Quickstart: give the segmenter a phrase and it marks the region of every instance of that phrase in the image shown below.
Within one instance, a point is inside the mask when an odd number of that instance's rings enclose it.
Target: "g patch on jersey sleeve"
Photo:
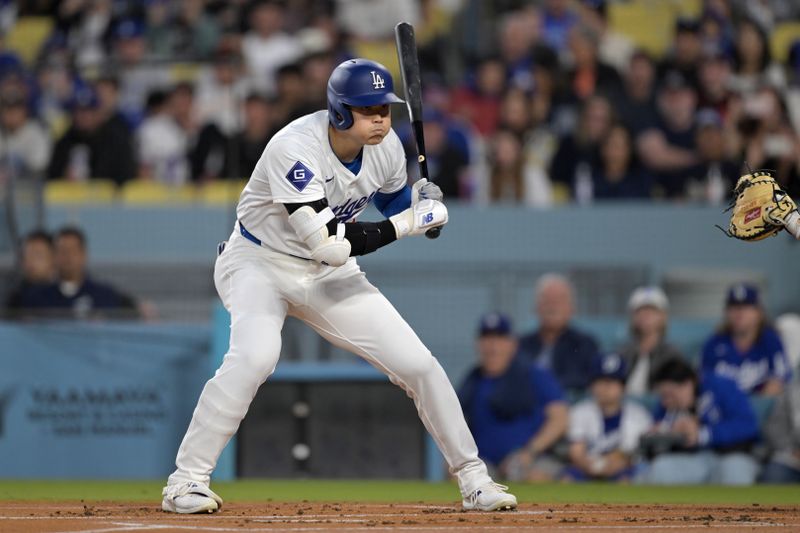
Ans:
[[[313,172],[298,160],[291,168],[287,174],[286,179],[299,191],[303,191],[314,176]]]

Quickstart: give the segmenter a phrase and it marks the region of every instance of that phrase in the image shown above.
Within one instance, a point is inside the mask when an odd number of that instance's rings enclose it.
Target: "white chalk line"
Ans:
[[[768,528],[796,526],[800,524],[766,523],[761,522],[741,522],[737,523],[671,525],[587,525],[569,524],[513,525],[484,525],[468,524],[426,525],[414,526],[408,525],[386,526],[363,526],[351,527],[347,531],[450,531],[457,529],[469,527],[471,531],[516,530],[551,529],[586,530],[619,530],[623,529],[642,530],[677,529],[696,529],[723,528],[728,529],[762,527]],[[255,528],[202,526],[169,524],[157,525],[133,523],[113,523],[116,527],[74,531],[65,531],[56,533],[110,533],[128,531],[146,531],[170,529],[214,532],[269,531],[281,531],[285,532],[304,531],[330,531],[330,527],[283,527]]]

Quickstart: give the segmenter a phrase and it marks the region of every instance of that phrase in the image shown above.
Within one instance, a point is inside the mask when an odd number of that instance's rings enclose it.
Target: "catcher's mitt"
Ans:
[[[738,180],[733,192],[733,201],[727,210],[733,210],[728,230],[723,230],[728,236],[747,241],[757,241],[777,234],[783,227],[783,219],[790,213],[796,210],[796,206],[793,200],[782,190],[770,172],[762,170],[745,175]]]

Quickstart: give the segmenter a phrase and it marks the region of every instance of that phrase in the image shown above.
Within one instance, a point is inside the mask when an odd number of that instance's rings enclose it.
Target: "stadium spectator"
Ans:
[[[638,451],[640,437],[652,427],[652,418],[645,408],[635,402],[624,400],[626,369],[624,358],[617,354],[597,355],[593,362],[590,390],[591,397],[576,404],[570,409],[568,439],[570,444],[569,453],[570,463],[560,476],[563,480],[582,481],[597,479],[603,480],[628,481],[635,477],[636,469],[635,459]]]
[[[568,44],[570,31],[579,23],[579,19],[575,12],[571,9],[570,0],[545,0],[543,5],[542,24],[542,39],[545,44],[557,52],[561,53],[566,51]]]
[[[102,65],[107,58],[107,45],[106,38],[112,23],[114,15],[113,0],[95,0],[90,2],[63,2],[63,4],[82,4],[79,10],[72,15],[67,37],[70,47],[73,51],[76,65],[82,69],[96,68]]]
[[[6,301],[6,313],[9,318],[24,318],[36,316],[37,312],[36,308],[40,301],[42,293],[47,286],[53,284],[55,277],[55,268],[52,236],[43,230],[35,230],[27,235],[22,243],[21,264],[21,280],[11,291]]]
[[[699,103],[699,108],[710,108],[716,111],[724,121],[728,119],[728,110],[734,95],[730,89],[730,83],[732,72],[730,59],[724,53],[715,51],[705,55],[699,67],[699,82],[700,86]]]
[[[467,156],[448,134],[448,125],[443,114],[433,110],[426,110],[424,120],[424,136],[426,145],[428,169],[432,179],[441,189],[445,197],[455,199],[467,196],[467,185],[462,185],[463,177],[468,170],[469,162]],[[408,153],[413,153],[417,147],[407,146]],[[408,160],[413,161],[412,166],[417,166],[413,156]]]
[[[764,87],[741,99],[741,116],[739,128],[743,135],[743,158],[753,169],[764,168],[771,169],[780,183],[788,185],[788,190],[795,186],[791,184],[799,178],[798,167],[800,148],[800,140],[788,121],[786,108],[780,93],[774,88]]]
[[[588,27],[597,35],[599,40],[598,55],[600,62],[608,65],[620,72],[626,71],[635,49],[633,43],[630,39],[610,26],[608,19],[608,2],[604,0],[581,0],[579,12],[581,23]]]
[[[511,130],[499,130],[494,134],[490,144],[488,157],[489,161],[489,197],[493,203],[505,202],[520,203],[524,195],[524,161],[521,143],[519,139]]]
[[[138,158],[139,168],[138,173],[139,179],[150,179],[172,185],[180,185],[187,182],[191,170],[188,159],[189,137],[177,120],[177,105],[180,97],[174,92],[170,93],[154,91],[148,99],[148,115],[137,132]]]
[[[643,131],[636,140],[638,154],[644,164],[646,169],[653,173],[663,192],[667,197],[676,198],[683,196],[686,184],[686,170],[697,163],[697,156],[695,150],[695,129],[694,118],[697,100],[697,96],[693,88],[681,72],[672,71],[666,74],[658,96],[659,120],[656,125]]]
[[[478,330],[479,365],[471,370],[459,390],[459,396],[466,419],[476,441],[480,456],[504,478],[516,481],[539,481],[553,479],[561,469],[561,464],[550,452],[567,430],[568,406],[555,379],[549,371],[534,367],[527,359],[517,356],[517,341],[513,334],[510,318],[498,313],[489,313],[481,318]]]
[[[303,114],[315,112],[319,110],[327,108],[327,84],[331,73],[336,66],[333,60],[333,55],[324,51],[312,53],[305,56],[301,63],[304,90],[302,94],[304,98],[302,107],[294,112]],[[291,118],[298,118],[303,115],[297,115]]]
[[[614,109],[621,122],[636,136],[642,131],[655,125],[658,121],[658,114],[655,97],[656,68],[652,57],[643,50],[637,50],[633,54],[627,67],[624,71],[623,83],[620,92],[611,95]]]
[[[569,192],[570,196],[582,203],[591,201],[591,169],[599,165],[601,143],[607,136],[613,122],[613,113],[608,99],[602,96],[593,96],[586,100],[582,107],[579,123],[572,133],[561,139],[557,150],[550,165],[550,177],[554,184],[558,184]],[[589,187],[588,194],[586,190],[587,181]]]
[[[280,129],[296,118],[308,113],[304,111],[306,108],[306,87],[302,67],[300,63],[291,63],[278,68],[276,77],[275,117]]]
[[[205,126],[214,125],[223,135],[231,135],[241,127],[241,104],[245,98],[251,91],[250,85],[244,74],[241,58],[237,53],[221,49],[214,55],[213,64],[199,73],[196,84],[195,113],[198,124]]]
[[[676,20],[672,48],[659,65],[659,79],[665,83],[672,72],[678,72],[692,90],[697,90],[698,86],[697,72],[703,54],[700,20],[682,17]]]
[[[145,22],[144,37],[148,54],[150,57],[162,60],[167,60],[171,58],[173,51],[173,36],[171,30],[173,23],[173,14],[169,0],[150,0],[146,2],[145,13]]]
[[[588,386],[592,360],[599,352],[596,341],[590,336],[574,328],[570,323],[574,312],[575,300],[574,288],[566,278],[558,274],[549,273],[542,276],[537,280],[535,291],[535,309],[539,322],[538,330],[520,337],[520,351],[535,362],[538,366],[552,371],[562,387],[574,392],[584,392]]]
[[[533,88],[533,78],[532,71],[534,52],[541,47],[540,39],[541,35],[541,19],[538,11],[532,8],[528,8],[506,13],[499,20],[499,52],[506,69],[507,88],[516,88],[527,92]]]
[[[654,484],[696,484],[749,485],[754,483],[759,469],[758,463],[749,452],[759,435],[756,417],[745,394],[737,386],[735,382],[725,377],[708,373],[697,374],[685,360],[673,359],[664,363],[653,378],[661,402],[655,412],[656,425],[650,436],[651,447],[668,450],[654,458],[642,480]]]
[[[600,165],[592,170],[592,179],[593,197],[599,200],[610,199],[646,199],[651,196],[652,182],[651,176],[641,168],[636,159],[631,134],[621,123],[612,126],[600,147]]]
[[[247,178],[253,171],[262,153],[268,142],[277,129],[274,117],[275,113],[275,106],[262,96],[254,94],[246,98],[244,110],[244,128],[235,135],[233,140],[228,146],[228,154],[225,167],[225,176],[236,179]]]
[[[78,319],[93,318],[138,318],[140,314],[135,301],[129,296],[106,284],[98,282],[91,278],[87,270],[88,260],[86,238],[82,231],[74,227],[63,227],[57,233],[55,239],[55,262],[57,274],[57,283],[48,287],[42,295],[40,305],[53,316]]]
[[[598,35],[589,27],[580,25],[571,29],[568,36],[568,44],[572,59],[572,65],[567,73],[568,85],[568,99],[572,102],[582,102],[593,95],[597,94],[608,95],[618,93],[621,89],[621,80],[615,69],[599,61],[598,55],[599,39]]]
[[[800,381],[794,380],[777,399],[775,404],[764,427],[764,436],[772,452],[769,463],[765,467],[762,473],[761,481],[767,483],[800,483]]]
[[[619,352],[629,370],[625,389],[628,395],[643,396],[653,391],[653,380],[661,365],[668,360],[683,357],[679,350],[666,341],[669,303],[665,293],[657,286],[645,286],[634,289],[628,301],[629,325],[630,340],[620,348]]]
[[[300,59],[303,54],[303,49],[297,38],[285,32],[284,28],[285,8],[278,2],[259,1],[252,7],[248,17],[250,28],[241,41],[241,49],[249,75],[253,82],[255,88],[268,94],[274,94],[275,88],[275,72],[283,65],[295,62]]]
[[[131,125],[127,119],[122,113],[119,108],[119,82],[117,78],[112,76],[103,76],[96,81],[94,85],[99,101],[99,110],[106,127],[113,131],[115,135],[118,135],[122,137],[131,136]]]
[[[499,120],[502,95],[505,87],[505,68],[501,60],[497,57],[487,57],[479,62],[464,84],[457,88],[451,93],[450,102],[450,111],[454,116],[461,117],[472,125],[480,135],[486,137],[494,133]]]
[[[69,128],[56,144],[48,168],[47,174],[50,179],[65,179],[75,181],[81,181],[93,178],[110,179],[118,183],[123,183],[133,177],[135,170],[135,160],[129,137],[118,130],[110,127],[102,112],[96,91],[90,86],[83,86],[76,91],[71,103],[73,121]]]
[[[406,21],[413,25],[417,26],[420,19],[420,2],[398,2],[394,0],[335,0],[336,10],[336,21],[343,31],[357,40],[372,41],[391,38],[394,27],[397,21]]]
[[[112,72],[118,76],[120,87],[120,98],[119,105],[122,112],[134,125],[138,125],[142,118],[148,96],[155,90],[164,90],[169,87],[172,82],[168,66],[163,64],[148,61],[146,43],[144,37],[144,28],[143,23],[135,19],[123,19],[116,24],[113,31],[113,47],[114,53],[112,65]]]
[[[766,314],[762,306],[758,289],[753,284],[739,283],[729,289],[726,300],[725,319],[720,331],[709,338],[703,346],[701,366],[704,372],[717,374],[734,380],[744,392],[776,397],[783,391],[785,383],[790,381],[792,372],[788,365],[781,341],[776,331],[767,322]]]
[[[170,27],[171,45],[170,56],[177,59],[185,59],[206,60],[216,48],[220,35],[220,30],[216,21],[205,12],[205,0],[180,0],[175,18]]]
[[[782,88],[786,85],[784,73],[778,65],[773,63],[767,33],[754,21],[746,18],[740,21],[736,29],[736,40],[734,52],[734,73],[730,82],[732,90],[743,95],[752,94],[762,87],[767,86]]]
[[[691,200],[702,201],[711,204],[720,204],[728,197],[740,175],[740,166],[727,157],[722,119],[714,109],[703,109],[696,116],[696,138],[697,154],[699,159],[698,164],[687,170],[687,197]]]
[[[28,103],[24,93],[16,89],[9,89],[0,94],[0,163],[4,168],[6,172],[10,172],[18,178],[28,179],[32,178],[41,179],[50,157],[52,146],[52,142],[50,136],[38,122],[29,117],[28,110]]]

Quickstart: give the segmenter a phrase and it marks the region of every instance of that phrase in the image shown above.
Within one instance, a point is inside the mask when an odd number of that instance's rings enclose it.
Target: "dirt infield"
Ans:
[[[146,531],[200,531],[215,532],[238,531],[412,531],[416,532],[469,531],[579,531],[583,530],[669,532],[680,529],[787,532],[800,530],[800,506],[717,506],[597,505],[576,504],[542,505],[524,504],[515,512],[491,513],[462,512],[457,506],[415,504],[291,503],[226,504],[222,512],[211,515],[180,516],[164,513],[155,505],[110,503],[0,502],[0,532],[63,532],[104,533]]]

